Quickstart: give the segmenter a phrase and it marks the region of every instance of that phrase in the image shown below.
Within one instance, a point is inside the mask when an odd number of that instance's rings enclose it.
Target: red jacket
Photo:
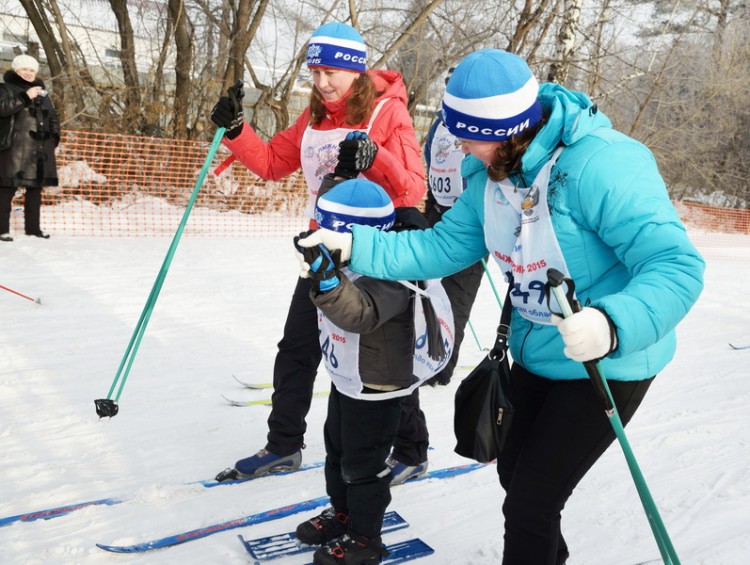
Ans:
[[[424,166],[421,157],[421,150],[406,106],[407,94],[401,75],[395,71],[366,71],[374,82],[377,90],[384,93],[377,99],[394,98],[382,107],[371,127],[369,135],[379,148],[373,166],[362,174],[367,178],[381,185],[391,197],[395,207],[416,206],[422,201],[426,190]],[[289,128],[278,133],[268,142],[263,141],[250,126],[245,124],[239,136],[231,140],[224,138],[223,143],[250,171],[264,179],[277,180],[294,172],[301,167],[300,148],[303,134],[309,123],[309,106]],[[345,98],[326,104],[327,114],[320,124],[312,127],[317,130],[326,130],[339,128],[364,129],[368,123],[349,125],[345,123]]]

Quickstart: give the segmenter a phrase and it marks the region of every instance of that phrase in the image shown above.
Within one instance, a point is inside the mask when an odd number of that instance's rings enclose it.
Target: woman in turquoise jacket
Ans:
[[[623,422],[629,422],[656,374],[672,359],[675,351],[675,328],[698,298],[703,286],[704,261],[691,243],[669,197],[651,152],[642,144],[612,129],[611,122],[587,96],[550,83],[539,86],[524,60],[504,51],[482,50],[469,55],[456,68],[447,86],[443,102],[444,121],[471,156],[464,160],[462,173],[469,185],[455,204],[431,230],[390,234],[355,226],[352,235],[319,231],[300,243],[339,249],[355,273],[387,279],[431,279],[455,273],[490,253],[507,276],[513,275],[511,339],[513,401],[516,411],[507,446],[498,458],[498,472],[505,496],[504,564],[564,564],[569,554],[560,526],[560,514],[575,486],[615,439],[600,398],[589,381],[582,362],[599,360]],[[573,279],[582,310],[563,320],[550,311],[543,290],[548,268],[555,268]]]

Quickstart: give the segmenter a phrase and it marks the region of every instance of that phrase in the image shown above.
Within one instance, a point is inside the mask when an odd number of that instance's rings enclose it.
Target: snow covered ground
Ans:
[[[126,499],[121,505],[89,507],[66,516],[0,527],[0,564],[237,564],[251,561],[236,537],[253,538],[292,529],[313,512],[220,533],[171,548],[138,555],[111,555],[94,544],[131,544],[199,528],[324,495],[323,469],[211,489],[185,483],[208,478],[264,445],[269,407],[228,407],[221,395],[241,400],[265,397],[270,392],[241,389],[231,375],[253,382],[268,382],[297,269],[289,238],[198,239],[182,238],[120,400],[119,416],[99,420],[92,401],[106,397],[172,238],[54,237],[47,241],[22,236],[0,246],[0,284],[42,301],[39,305],[0,288],[0,518],[114,495]],[[676,359],[657,379],[626,433],[683,564],[730,565],[747,563],[750,550],[750,429],[748,422],[750,350],[734,351],[727,344],[750,345],[749,260],[730,260],[726,250],[708,258],[705,293],[678,330],[679,347]],[[419,536],[437,551],[419,564],[499,564],[502,553],[501,491],[492,465],[464,476],[395,487],[392,507],[412,524],[408,529],[388,535],[387,542]],[[577,488],[563,515],[563,529],[571,551],[570,565],[628,565],[660,557],[620,447],[616,443]],[[431,432],[430,466],[435,469],[469,462],[453,453],[452,400],[459,380],[483,355],[469,330],[459,360],[462,367],[449,387],[423,389],[421,398]],[[500,309],[488,283],[484,281],[471,320],[482,346],[490,345]],[[327,401],[316,398],[309,416],[304,462],[324,459],[322,432]],[[327,390],[330,381],[321,371],[315,389]],[[499,292],[504,290],[498,271],[493,267]],[[306,562],[290,557],[278,565]]]

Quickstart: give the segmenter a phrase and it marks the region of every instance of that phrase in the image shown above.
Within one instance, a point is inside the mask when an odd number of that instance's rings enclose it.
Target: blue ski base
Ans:
[[[436,551],[419,538],[414,538],[402,542],[386,545],[386,549],[390,552],[389,556],[380,562],[384,565],[391,565],[413,560],[433,554]],[[314,565],[312,562],[306,565]]]
[[[313,551],[320,546],[302,544],[297,540],[295,532],[286,533],[252,540],[246,540],[240,534],[238,537],[249,554],[258,561],[267,560]],[[395,511],[385,513],[381,530],[383,534],[408,527],[408,523]]]

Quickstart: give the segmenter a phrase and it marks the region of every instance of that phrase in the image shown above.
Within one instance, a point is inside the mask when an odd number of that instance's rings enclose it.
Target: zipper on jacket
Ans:
[[[533,324],[530,324],[528,329],[525,333],[522,340],[522,344],[520,350],[520,358],[519,362],[525,367],[527,366],[523,363],[524,356],[525,344],[529,335],[534,328]]]

